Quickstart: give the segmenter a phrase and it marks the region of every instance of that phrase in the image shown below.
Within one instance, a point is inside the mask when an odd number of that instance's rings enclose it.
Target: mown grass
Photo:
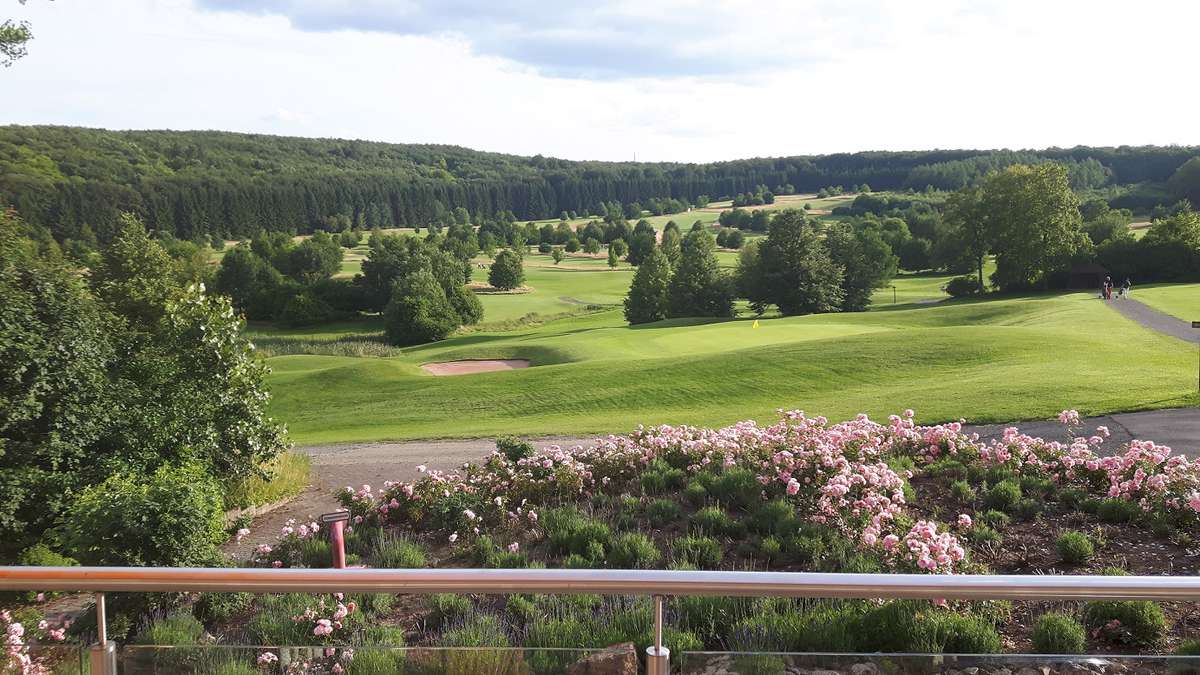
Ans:
[[[1138,287],[1134,287],[1130,297],[1146,304],[1158,310],[1188,322],[1200,320],[1200,284],[1157,284]]]
[[[1089,414],[1194,404],[1194,350],[1181,342],[1152,333],[1102,307],[1087,293],[885,306],[874,312],[763,319],[755,329],[752,320],[674,320],[636,327],[627,327],[616,309],[509,332],[479,332],[405,350],[401,357],[376,359],[324,356],[284,356],[271,359],[272,413],[287,423],[297,443],[524,434],[588,434],[630,430],[640,423],[722,424],[749,417],[770,420],[778,407],[805,409],[837,420],[862,411],[878,417],[906,407],[916,407],[923,422],[965,418],[980,422],[1048,418],[1067,406]],[[469,358],[530,358],[535,368],[437,379],[420,372],[420,363]]]

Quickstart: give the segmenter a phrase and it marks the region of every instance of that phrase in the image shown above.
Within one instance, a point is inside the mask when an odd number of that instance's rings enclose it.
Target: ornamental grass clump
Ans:
[[[1032,644],[1035,652],[1045,654],[1083,654],[1086,650],[1086,632],[1082,624],[1073,617],[1060,612],[1050,612],[1040,616],[1035,624],[1032,634]]]
[[[422,546],[406,537],[388,534],[382,537],[376,544],[374,549],[366,560],[369,567],[389,569],[422,568],[426,566],[427,562],[425,552]]]
[[[991,486],[984,495],[984,506],[989,509],[993,509],[1009,513],[1013,512],[1022,500],[1022,493],[1020,485],[1017,481],[1010,479],[1005,479]]]
[[[1160,642],[1166,633],[1166,617],[1160,606],[1152,601],[1094,601],[1086,604],[1083,613],[1083,622],[1094,637],[1146,647],[1152,646]]]
[[[703,536],[690,536],[677,539],[671,544],[675,560],[692,564],[701,569],[715,569],[720,565],[723,555],[720,544],[714,538]]]
[[[690,526],[693,531],[703,534],[718,535],[728,534],[734,532],[736,528],[736,523],[732,517],[719,506],[709,506],[701,509],[694,513],[690,520]]]
[[[647,569],[653,567],[662,557],[661,553],[650,538],[640,533],[626,533],[618,536],[613,540],[611,549],[608,553],[608,562],[611,567],[631,569]]]
[[[1057,552],[1064,562],[1075,564],[1084,563],[1093,557],[1095,550],[1091,540],[1085,533],[1074,531],[1061,533],[1057,538],[1055,544]]]

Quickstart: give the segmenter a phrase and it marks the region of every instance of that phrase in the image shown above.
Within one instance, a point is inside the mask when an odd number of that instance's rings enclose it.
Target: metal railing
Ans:
[[[669,650],[662,645],[663,611],[665,596],[803,597],[814,598],[1010,600],[1125,600],[1200,601],[1200,577],[858,574],[713,571],[591,570],[541,569],[345,569],[0,567],[0,590],[85,591],[96,593],[98,643],[91,648],[92,675],[115,675],[115,644],[106,638],[105,592],[199,592],[204,591],[274,593],[308,592],[443,593],[514,594],[518,593],[640,595],[653,597],[654,642],[647,650],[647,674],[666,675],[669,671]]]

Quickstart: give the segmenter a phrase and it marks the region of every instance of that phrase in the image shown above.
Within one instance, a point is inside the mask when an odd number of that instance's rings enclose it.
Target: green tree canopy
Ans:
[[[392,345],[409,345],[442,340],[460,325],[460,316],[447,297],[442,287],[429,269],[420,269],[397,281],[391,299],[384,312],[385,336]]]
[[[739,283],[754,309],[760,313],[773,303],[785,315],[793,315],[836,311],[841,308],[844,296],[842,285],[844,269],[832,260],[814,224],[807,220],[802,210],[787,209],[780,212],[772,219],[767,237],[752,252],[749,248],[740,258]]]
[[[519,253],[510,249],[505,249],[498,253],[490,268],[488,278],[489,284],[497,289],[509,290],[519,287],[524,283],[523,261]]]
[[[656,247],[650,251],[636,271],[627,296],[624,301],[624,315],[628,323],[633,324],[647,323],[661,320],[667,317],[669,312],[669,291],[671,279],[671,266],[663,252]]]
[[[898,259],[877,231],[873,229],[855,230],[847,224],[838,223],[826,228],[825,243],[832,261],[843,269],[842,286],[843,298],[841,306],[842,311],[864,311],[869,307],[873,290],[886,286],[897,271]]]
[[[733,317],[734,288],[732,281],[720,268],[715,252],[715,244],[711,235],[704,231],[693,231],[683,241],[680,260],[669,285],[669,317]]]

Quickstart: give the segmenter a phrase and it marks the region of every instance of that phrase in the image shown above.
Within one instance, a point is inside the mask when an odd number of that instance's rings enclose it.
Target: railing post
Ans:
[[[107,635],[106,610],[105,597],[104,593],[96,593],[95,599],[97,618],[97,630],[98,642],[89,649],[90,669],[91,675],[117,675],[115,650],[116,645],[108,640]]]
[[[656,594],[653,598],[654,626],[654,645],[647,647],[647,666],[646,671],[648,675],[669,675],[670,667],[670,651],[662,644],[663,626],[663,609],[664,597]]]

